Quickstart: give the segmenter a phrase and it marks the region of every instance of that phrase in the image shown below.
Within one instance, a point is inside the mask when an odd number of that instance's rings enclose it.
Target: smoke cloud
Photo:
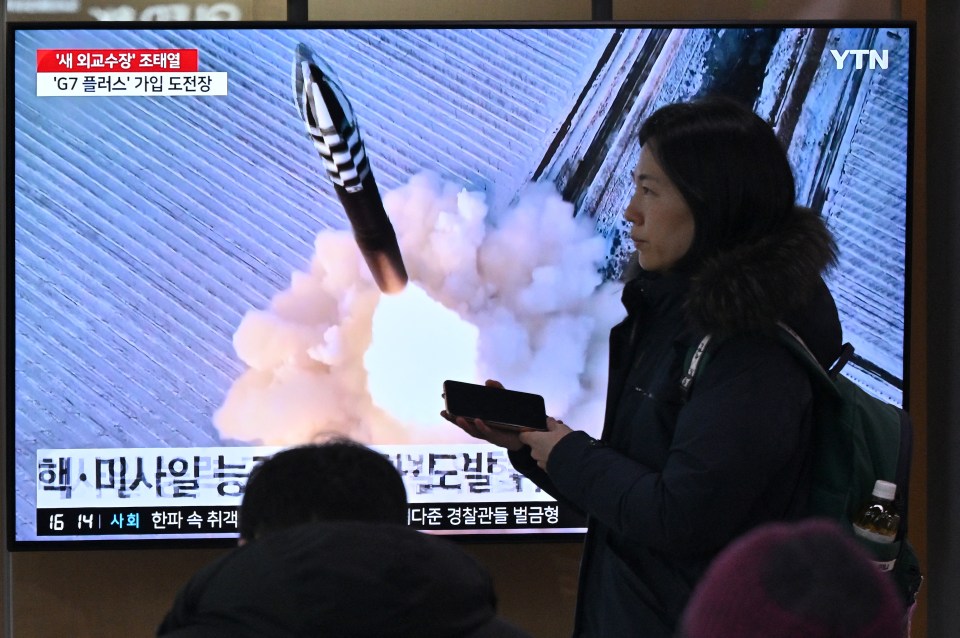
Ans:
[[[342,434],[369,444],[444,443],[472,440],[439,416],[443,379],[479,382],[493,377],[509,388],[543,394],[549,414],[597,436],[602,425],[608,330],[623,317],[619,282],[603,282],[600,270],[609,256],[606,241],[560,197],[552,185],[531,184],[514,206],[505,211],[489,211],[482,192],[471,192],[433,173],[421,173],[396,190],[384,193],[384,205],[395,228],[410,282],[399,295],[383,296],[376,287],[350,231],[320,231],[308,272],[293,272],[289,287],[275,295],[267,309],[248,311],[233,338],[236,354],[249,368],[233,383],[213,422],[223,438],[270,445],[291,445]]]

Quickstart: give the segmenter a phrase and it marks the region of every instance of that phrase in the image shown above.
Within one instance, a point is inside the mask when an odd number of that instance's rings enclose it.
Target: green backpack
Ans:
[[[853,345],[844,343],[838,362],[829,370],[824,370],[799,336],[781,322],[780,339],[808,369],[814,390],[814,464],[809,514],[839,521],[859,543],[868,549],[882,569],[891,575],[909,610],[915,602],[922,580],[918,556],[907,539],[909,479],[912,447],[912,427],[910,417],[906,411],[872,396],[860,387],[839,373],[853,355]],[[853,534],[851,524],[861,505],[869,499],[877,479],[897,484],[896,504],[901,517],[896,539],[890,543],[878,543]],[[709,356],[708,345],[711,339],[709,335],[687,354],[686,374],[680,382],[684,396],[689,395],[698,371],[702,370]]]

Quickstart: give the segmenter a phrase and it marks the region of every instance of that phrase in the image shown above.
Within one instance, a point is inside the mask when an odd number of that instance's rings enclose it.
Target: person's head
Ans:
[[[664,271],[688,268],[715,253],[758,240],[779,228],[793,212],[796,197],[794,177],[785,152],[769,124],[745,106],[725,98],[707,98],[664,106],[650,115],[640,129],[641,156],[634,174],[637,190],[624,215],[633,225],[631,236],[637,244],[638,260],[643,270]]]
[[[283,529],[313,521],[348,521],[407,524],[407,498],[403,481],[394,466],[382,455],[358,443],[343,438],[324,443],[305,445],[280,451],[254,468],[249,477],[239,511],[239,528],[241,544]]]
[[[447,539],[418,531],[405,525],[375,524],[342,521],[309,523],[279,531],[228,554],[198,574],[182,591],[183,597],[164,620],[156,635],[166,638],[238,638],[322,636],[362,638],[532,638],[529,634],[500,615],[493,580],[483,565],[461,547]]]
[[[891,578],[882,572],[863,548],[835,522],[823,518],[791,523],[773,523],[762,526],[735,541],[716,558],[694,590],[681,621],[680,638],[901,638],[904,629],[905,609]]]

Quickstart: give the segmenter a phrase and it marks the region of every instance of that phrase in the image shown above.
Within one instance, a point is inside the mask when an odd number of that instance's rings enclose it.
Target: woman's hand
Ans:
[[[531,455],[541,469],[546,470],[547,461],[551,452],[558,441],[573,431],[561,421],[548,416],[547,421],[547,430],[543,432],[535,431],[528,431],[520,433],[518,438],[521,443],[527,445],[531,448]]]
[[[519,432],[492,428],[480,419],[469,419],[454,416],[443,410],[441,416],[455,425],[471,436],[488,442],[494,445],[505,448],[511,451],[518,451],[525,445],[520,441]],[[485,385],[493,387],[504,388],[500,382],[493,380],[486,380]]]

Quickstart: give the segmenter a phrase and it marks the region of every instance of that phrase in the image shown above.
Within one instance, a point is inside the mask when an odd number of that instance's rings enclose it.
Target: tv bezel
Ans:
[[[39,30],[105,31],[128,30],[258,30],[364,29],[579,28],[698,29],[749,28],[895,28],[908,30],[909,49],[906,163],[906,213],[904,266],[903,407],[909,410],[911,354],[911,302],[913,245],[915,110],[917,21],[899,19],[757,20],[688,20],[674,21],[634,19],[626,20],[499,20],[405,20],[309,21],[246,20],[234,22],[113,22],[9,21],[5,24],[3,50],[5,58],[2,97],[4,113],[1,196],[7,213],[3,219],[4,257],[2,267],[5,307],[2,322],[4,342],[2,372],[3,440],[6,446],[3,457],[5,535],[8,552],[45,551],[172,549],[223,549],[236,546],[236,537],[215,538],[197,537],[102,539],[95,537],[65,540],[17,540],[16,535],[16,490],[14,464],[10,461],[17,452],[14,396],[15,376],[15,318],[14,197],[14,142],[15,122],[13,105],[14,39],[16,31]],[[440,534],[453,542],[486,543],[580,542],[585,532],[536,532],[517,533],[465,532]]]

